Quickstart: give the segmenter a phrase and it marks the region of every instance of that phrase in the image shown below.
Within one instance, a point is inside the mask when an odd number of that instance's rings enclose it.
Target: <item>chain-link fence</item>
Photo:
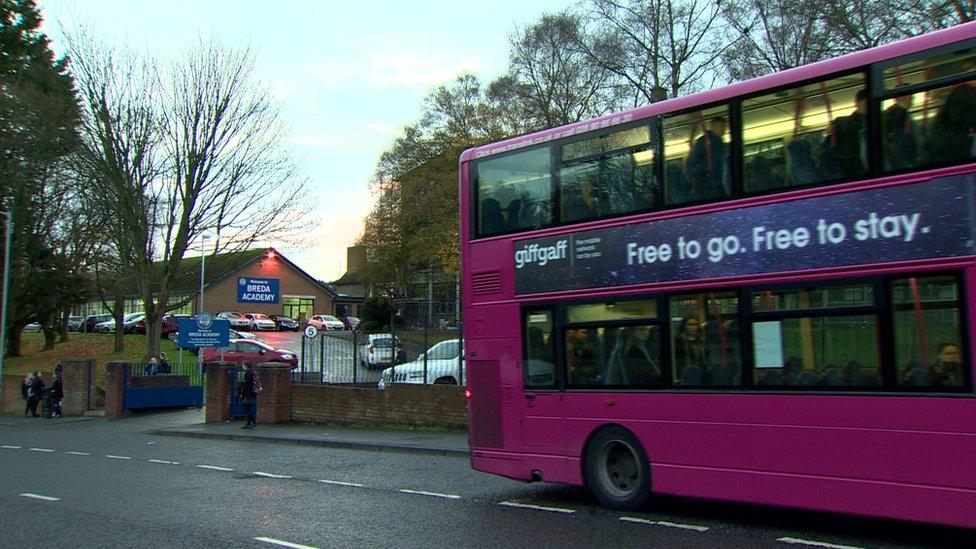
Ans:
[[[464,384],[464,365],[461,332],[455,329],[437,330],[407,330],[392,332],[324,331],[312,338],[302,335],[299,365],[293,375],[294,381],[302,383],[351,384],[369,386],[385,385],[389,383],[431,383]]]

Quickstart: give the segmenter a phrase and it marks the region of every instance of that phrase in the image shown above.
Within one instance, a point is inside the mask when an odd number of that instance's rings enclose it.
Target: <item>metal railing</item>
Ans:
[[[462,341],[460,330],[404,330],[395,332],[323,331],[311,339],[303,334],[298,368],[293,373],[293,381],[300,383],[314,383],[377,386],[382,379],[384,383],[439,383],[464,384],[465,380]],[[450,347],[457,350],[455,354],[440,352],[430,357],[425,351],[440,343],[452,340],[456,342],[453,346],[449,343],[441,344],[441,351]],[[390,340],[396,340],[395,348]]]

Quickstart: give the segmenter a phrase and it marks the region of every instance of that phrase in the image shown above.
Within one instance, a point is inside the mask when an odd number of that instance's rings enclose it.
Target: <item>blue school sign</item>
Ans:
[[[276,304],[280,302],[279,279],[273,278],[261,278],[239,277],[238,282],[237,301],[240,303],[265,303]]]
[[[229,334],[230,324],[228,319],[213,319],[209,313],[202,313],[199,317],[187,318],[180,318],[178,323],[179,335],[179,344],[181,348],[227,347],[229,343]]]

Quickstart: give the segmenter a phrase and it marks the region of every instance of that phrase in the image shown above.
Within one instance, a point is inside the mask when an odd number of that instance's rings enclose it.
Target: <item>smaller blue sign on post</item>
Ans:
[[[279,279],[275,278],[264,278],[238,277],[238,282],[237,301],[240,303],[268,303],[275,304],[279,303],[280,294],[279,289]]]
[[[179,332],[179,347],[186,348],[229,347],[229,337],[230,321],[225,319],[213,319],[208,313],[202,313],[199,318],[180,318],[178,326]]]

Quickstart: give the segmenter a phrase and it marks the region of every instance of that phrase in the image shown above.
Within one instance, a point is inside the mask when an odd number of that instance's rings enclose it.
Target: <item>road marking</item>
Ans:
[[[228,472],[233,471],[235,470],[232,468],[223,467],[207,465],[197,465],[198,468]]]
[[[92,455],[90,453],[82,452],[71,451],[67,451],[66,454],[82,456],[88,456]]]
[[[28,449],[30,451],[40,452],[51,453],[55,451],[51,449],[42,448],[32,447]]]
[[[268,478],[281,479],[289,479],[293,477],[287,475],[281,475],[263,472],[258,471],[253,473],[254,475]]]
[[[619,520],[627,522],[638,523],[659,526],[663,526],[697,531],[702,532],[706,531],[710,528],[701,526],[676,523],[665,521],[656,521],[634,517],[620,517]]]
[[[559,508],[553,507],[547,507],[508,501],[498,502],[499,505],[518,508],[522,508],[561,513],[570,514],[577,512],[572,509]]]
[[[44,501],[53,502],[60,501],[60,498],[30,493],[21,493],[20,496],[27,498],[39,500]]]
[[[127,456],[107,455],[106,454],[105,458],[124,460],[131,460],[132,458]]]
[[[289,542],[272,538],[264,537],[255,537],[255,541],[286,547],[297,549],[319,549],[313,546],[308,546]]]
[[[860,547],[854,546],[834,544],[816,541],[806,540],[799,538],[784,537],[776,540],[778,541],[790,544],[796,544],[805,545],[835,549],[861,549]]]
[[[151,463],[156,463],[170,465],[179,465],[180,463],[175,461],[171,461],[152,459],[147,460]]]
[[[2,445],[4,446],[0,446],[0,448],[7,449],[22,449],[22,447],[20,446],[6,445]]]
[[[364,486],[363,484],[348,482],[321,479],[316,481],[318,482],[332,485],[336,485],[354,487],[363,488]]]
[[[438,493],[425,491],[421,491],[405,489],[399,489],[398,492],[410,494],[422,495],[445,498],[450,499],[461,499],[461,496],[457,495],[449,494]]]

